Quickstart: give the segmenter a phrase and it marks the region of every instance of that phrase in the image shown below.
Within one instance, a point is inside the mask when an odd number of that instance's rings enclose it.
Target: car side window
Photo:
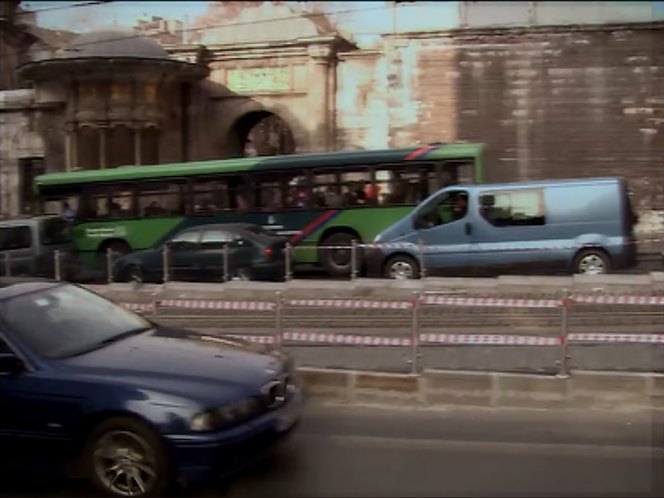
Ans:
[[[15,226],[11,227],[5,227],[0,229],[0,250],[6,250],[27,249],[32,246],[32,241],[31,230],[29,226]]]
[[[201,243],[204,249],[216,249],[223,248],[228,245],[232,243],[235,239],[235,235],[228,231],[215,229],[217,230],[208,230],[204,232],[201,241]]]
[[[526,190],[485,192],[479,197],[480,214],[491,224],[498,227],[519,226],[531,226],[544,225],[546,221],[543,190],[539,189],[530,189]]]
[[[200,231],[196,230],[192,230],[178,234],[172,239],[169,244],[171,248],[180,250],[187,249],[191,249],[197,246],[200,236]]]

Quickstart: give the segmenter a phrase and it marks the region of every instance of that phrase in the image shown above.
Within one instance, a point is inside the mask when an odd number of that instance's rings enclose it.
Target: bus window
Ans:
[[[339,180],[340,174],[337,172],[317,172],[313,177],[312,204],[314,208],[338,208],[342,207],[341,190],[340,191]]]
[[[255,208],[260,211],[264,211],[273,212],[282,209],[284,206],[282,200],[282,187],[279,174],[272,174],[270,175],[259,175],[254,178],[254,190]],[[295,207],[295,205],[288,205],[284,207]]]
[[[42,207],[42,214],[49,214],[64,215],[65,204],[67,204],[74,213],[78,213],[80,206],[80,199],[78,195],[67,195],[60,197],[51,197],[44,199]]]
[[[102,219],[117,219],[130,218],[134,217],[133,202],[133,194],[131,188],[121,185],[110,187],[95,187],[86,191],[79,209],[79,219],[86,219],[95,220]]]
[[[474,165],[472,161],[445,161],[437,164],[436,167],[436,173],[438,188],[443,188],[451,185],[464,184],[474,184]]]
[[[251,184],[248,175],[238,175],[227,177],[230,206],[231,210],[241,213],[246,213],[251,209],[254,203],[254,197],[253,192],[250,186]]]
[[[424,165],[396,165],[394,166],[381,166],[376,169],[376,194],[380,205],[407,205],[418,204],[436,190],[431,185],[435,185],[436,173],[432,166]]]
[[[295,175],[291,174],[289,175],[285,175],[284,181],[285,193],[285,207],[288,209],[303,209],[307,208],[311,205],[316,205],[315,201],[313,202],[311,193],[312,193],[306,176],[301,174]]]
[[[219,178],[202,178],[194,181],[193,188],[193,192],[194,214],[201,215],[211,215],[231,209],[230,195],[227,180]]]
[[[347,171],[341,174],[341,193],[344,206],[368,205],[367,187],[371,185],[371,178],[368,168],[363,168],[356,171]]]
[[[138,213],[140,217],[159,217],[185,214],[185,209],[184,196],[182,191],[184,187],[184,182],[148,182],[150,183],[139,184],[137,188],[138,202]]]

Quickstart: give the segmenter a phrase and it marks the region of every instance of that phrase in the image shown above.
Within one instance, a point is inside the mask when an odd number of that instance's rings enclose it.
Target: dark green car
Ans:
[[[240,223],[202,225],[185,229],[163,243],[150,249],[131,253],[116,260],[113,266],[113,280],[119,282],[164,282],[166,272],[169,280],[203,282],[220,282],[229,279],[278,281],[284,279],[286,268],[286,239],[269,232],[257,225]]]

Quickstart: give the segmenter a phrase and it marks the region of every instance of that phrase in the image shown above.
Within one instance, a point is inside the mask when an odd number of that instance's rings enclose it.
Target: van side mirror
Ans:
[[[25,366],[22,360],[17,356],[12,353],[0,353],[0,375],[13,375],[18,374],[25,371]]]

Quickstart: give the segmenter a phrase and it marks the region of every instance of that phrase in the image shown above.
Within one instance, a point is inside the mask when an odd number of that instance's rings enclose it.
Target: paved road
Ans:
[[[263,462],[226,483],[210,484],[189,491],[185,496],[196,497],[226,496],[230,498],[280,497],[423,496],[664,496],[664,450],[662,420],[655,421],[646,414],[565,414],[546,412],[512,412],[508,414],[485,411],[423,411],[312,405],[298,433]],[[0,497],[44,496],[48,497],[89,496],[89,489],[78,483],[33,479],[22,482],[15,477],[1,482]]]

